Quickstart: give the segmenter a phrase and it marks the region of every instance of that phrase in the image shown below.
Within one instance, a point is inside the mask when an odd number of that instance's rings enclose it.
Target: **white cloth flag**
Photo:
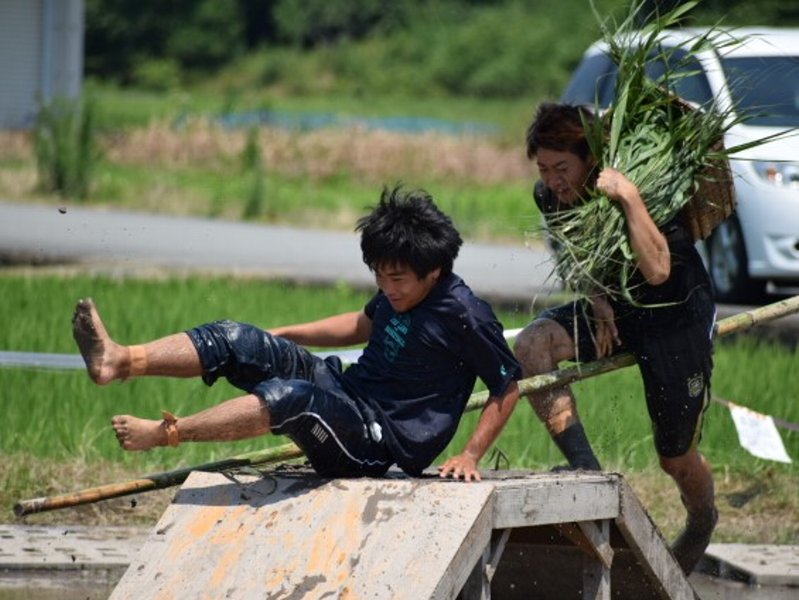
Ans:
[[[786,463],[792,463],[791,459],[787,453],[780,435],[771,416],[758,413],[747,408],[729,403],[729,407],[738,435],[741,446],[756,457]]]

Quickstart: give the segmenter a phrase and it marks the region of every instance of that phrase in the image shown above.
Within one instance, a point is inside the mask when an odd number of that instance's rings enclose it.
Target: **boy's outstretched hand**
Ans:
[[[477,465],[477,461],[465,452],[461,454],[450,458],[439,468],[439,473],[441,478],[446,478],[451,477],[455,479],[460,479],[461,477],[466,481],[481,481],[481,477]]]

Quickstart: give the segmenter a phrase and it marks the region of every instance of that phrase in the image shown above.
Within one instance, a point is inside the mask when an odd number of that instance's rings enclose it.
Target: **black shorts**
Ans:
[[[635,357],[641,374],[657,452],[662,457],[671,458],[681,456],[700,440],[703,417],[710,400],[710,380],[712,372],[712,335],[715,317],[715,310],[709,297],[699,295],[691,301],[696,305],[684,306],[682,314],[691,316],[679,320],[679,326],[650,328],[639,319],[634,309],[616,321],[622,345],[614,350],[614,354],[629,352]],[[588,362],[596,359],[594,340],[593,314],[589,302],[579,301],[544,310],[537,319],[550,319],[560,324],[575,342],[575,354],[577,362]],[[642,309],[645,316],[658,309]]]
[[[347,394],[341,384],[341,362],[335,355],[322,360],[299,345],[253,326],[231,321],[218,321],[186,331],[198,352],[203,369],[203,380],[210,386],[220,377],[224,377],[233,385],[262,399],[268,409],[272,433],[286,435],[300,447],[317,473],[326,477],[381,476],[394,463],[384,443],[373,433],[375,421],[368,409]]]

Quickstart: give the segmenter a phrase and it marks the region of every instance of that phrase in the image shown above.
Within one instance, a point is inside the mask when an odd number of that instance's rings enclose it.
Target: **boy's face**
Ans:
[[[428,294],[437,282],[441,272],[440,268],[435,269],[422,279],[407,265],[397,264],[388,264],[379,266],[375,271],[375,277],[377,285],[388,299],[393,309],[398,313],[407,312],[420,303]]]

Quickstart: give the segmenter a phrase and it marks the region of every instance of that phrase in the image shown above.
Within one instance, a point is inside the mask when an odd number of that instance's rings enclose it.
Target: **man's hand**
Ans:
[[[633,183],[623,174],[615,169],[609,167],[601,170],[596,183],[596,189],[607,196],[610,200],[619,201],[625,200],[634,194],[637,195],[637,189]]]
[[[451,477],[455,479],[459,479],[463,477],[464,481],[481,481],[481,477],[478,469],[476,460],[466,452],[450,458],[439,468],[440,477],[443,478]]]
[[[598,294],[592,297],[592,306],[595,323],[595,341],[597,358],[602,358],[611,355],[615,346],[621,345],[618,330],[615,323],[615,315],[613,310],[604,295]]]

